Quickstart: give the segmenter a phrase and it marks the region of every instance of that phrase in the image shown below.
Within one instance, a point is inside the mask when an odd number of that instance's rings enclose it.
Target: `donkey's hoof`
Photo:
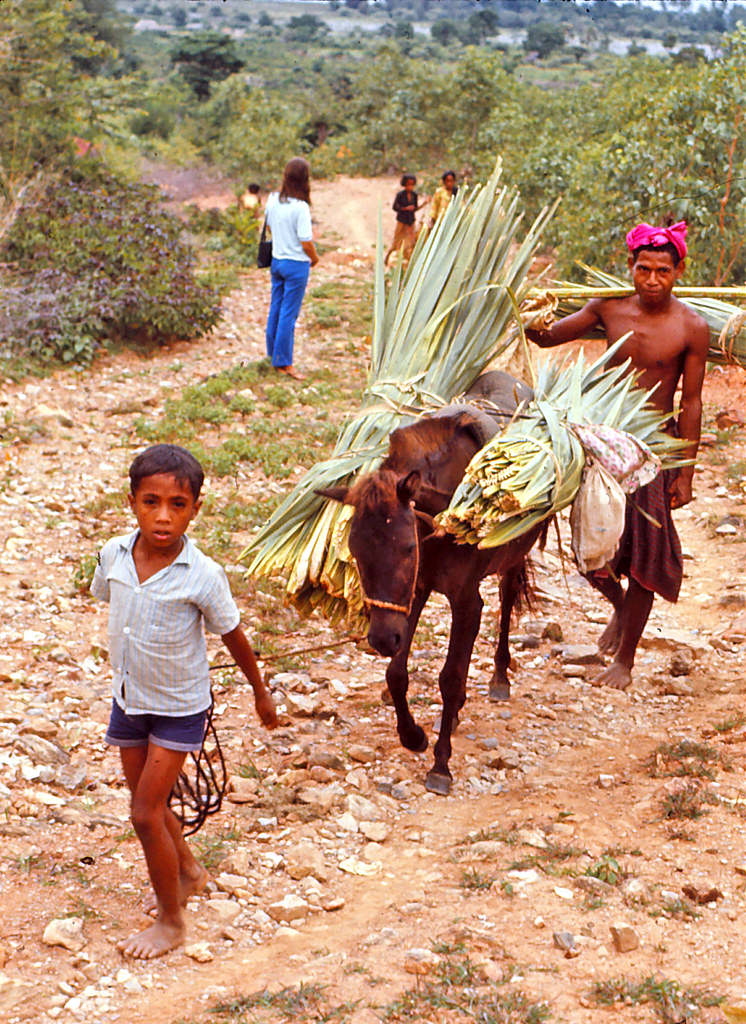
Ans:
[[[425,785],[426,790],[437,794],[445,796],[449,795],[452,785],[452,781],[451,777],[431,770],[426,776]]]
[[[511,695],[511,690],[510,683],[502,682],[491,682],[489,688],[489,699],[492,701],[499,701],[503,702],[509,700]]]
[[[421,727],[417,726],[412,732],[406,735],[400,734],[400,743],[407,749],[416,753],[422,753],[426,751],[428,746],[428,742],[427,735]]]

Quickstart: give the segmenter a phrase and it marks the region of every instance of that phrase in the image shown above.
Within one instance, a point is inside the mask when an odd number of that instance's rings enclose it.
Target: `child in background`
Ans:
[[[442,174],[441,179],[442,183],[435,191],[433,198],[429,224],[431,230],[440,218],[445,212],[452,198],[457,195],[458,191],[455,172],[451,170],[447,170]]]
[[[393,252],[401,252],[403,264],[408,263],[417,239],[417,229],[415,223],[415,215],[430,199],[426,196],[420,204],[418,194],[414,191],[416,184],[416,176],[409,174],[403,174],[400,181],[401,189],[396,195],[392,207],[396,214],[396,225],[393,240],[384,258],[385,266]]]
[[[177,445],[156,444],[137,456],[130,467],[130,501],[139,529],[108,541],[101,550],[90,592],[110,604],[109,635],[113,680],[113,702],[105,742],[119,747],[124,774],[131,793],[131,818],[144,853],[157,904],[156,922],[119,944],[123,954],[146,960],[164,954],[182,942],[186,931],[183,910],[189,896],[205,889],[207,871],[196,861],[183,838],[181,825],[167,803],[188,752],[201,750],[211,698],[204,626],[219,635],[253,688],[256,709],[263,724],[272,729],[278,724],[273,702],[259,671],[253,651],[239,623],[240,617],[223,570],[196,547],[184,533],[201,506],[199,497],[205,474],[196,458]]]
[[[260,195],[260,186],[256,183],[250,183],[247,187],[246,191],[240,196],[239,203],[245,209],[251,210],[258,216],[261,204]]]

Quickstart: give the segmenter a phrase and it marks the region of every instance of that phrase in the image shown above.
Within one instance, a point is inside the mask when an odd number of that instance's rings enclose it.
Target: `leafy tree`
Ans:
[[[607,73],[596,87],[584,87],[569,94],[542,97],[540,106],[532,98],[533,112],[524,108],[521,121],[511,123],[519,145],[505,156],[507,164],[532,212],[557,195],[565,196],[547,237],[559,250],[558,267],[567,273],[575,258],[595,264],[609,261],[622,271],[626,257],[624,233],[635,221],[664,222],[668,218],[688,220],[690,233],[691,279],[722,284],[746,278],[746,184],[741,169],[746,161],[746,29],[725,38],[723,57],[687,67],[649,58],[630,59]],[[655,105],[639,104],[640,94],[657,96]]]
[[[209,97],[212,84],[222,80],[240,70],[244,65],[244,61],[238,56],[232,39],[218,32],[205,31],[182,37],[171,51],[171,63],[176,66],[199,100],[204,101]]]
[[[436,21],[430,27],[430,37],[445,47],[460,39],[459,29],[458,25],[452,19],[443,18]]]
[[[205,155],[218,163],[230,173],[252,181],[269,182],[277,179],[290,156],[306,153],[309,145],[302,140],[307,127],[303,108],[297,104],[287,102],[276,94],[250,89],[240,76],[234,76],[216,85],[209,101],[201,107],[195,127],[195,141],[200,144]]]
[[[327,24],[318,16],[311,14],[301,14],[290,18],[287,24],[286,35],[288,39],[304,43],[308,43],[328,33],[329,29]]]
[[[671,59],[675,63],[690,65],[694,65],[701,61],[706,59],[706,55],[703,50],[695,46],[688,45],[680,47],[672,56]]]
[[[529,25],[523,47],[528,51],[536,51],[540,59],[547,57],[550,53],[564,46],[565,30],[562,25],[552,22],[541,21]]]
[[[4,0],[0,5],[0,34],[3,58],[0,66],[0,192],[6,201],[11,201],[37,168],[47,166],[70,148],[73,135],[93,135],[105,108],[94,106],[92,99],[97,89],[96,83],[80,68],[113,58],[114,52],[108,44],[76,28],[75,19],[84,20],[87,12],[77,0],[59,5],[51,4],[46,0]]]
[[[496,12],[488,7],[483,7],[478,10],[471,13],[466,21],[475,38],[475,42],[484,41],[485,38],[495,33],[499,26],[499,20]]]
[[[81,0],[76,4],[72,5],[69,11],[69,25],[72,32],[82,35],[88,35],[106,46],[99,53],[87,56],[79,54],[73,56],[73,63],[78,70],[89,75],[99,74],[107,70],[107,66],[111,66],[116,51],[121,51],[127,47],[132,35],[131,23],[123,17],[114,0]]]

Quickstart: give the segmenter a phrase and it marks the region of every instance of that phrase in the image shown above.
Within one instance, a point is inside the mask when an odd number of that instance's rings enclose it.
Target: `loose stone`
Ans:
[[[617,952],[622,953],[633,951],[640,946],[640,941],[638,935],[632,927],[623,923],[617,923],[610,926],[611,937],[615,948]]]

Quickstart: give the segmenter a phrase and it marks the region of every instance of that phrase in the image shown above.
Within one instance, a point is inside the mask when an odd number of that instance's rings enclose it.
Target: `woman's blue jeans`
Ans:
[[[293,365],[294,329],[306,288],[310,270],[310,262],[294,260],[273,258],[271,264],[271,300],[266,329],[266,349],[274,367],[283,367]]]

